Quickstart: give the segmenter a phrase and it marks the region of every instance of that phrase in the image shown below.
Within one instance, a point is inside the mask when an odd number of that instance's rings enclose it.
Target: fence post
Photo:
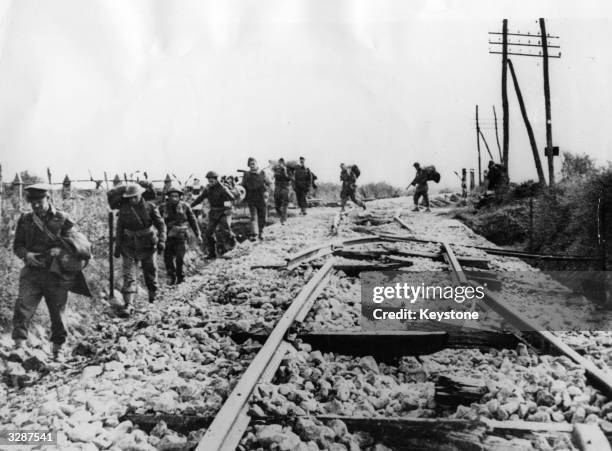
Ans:
[[[533,205],[533,197],[530,197],[529,204],[529,218],[530,222],[529,239],[529,250],[532,251],[534,247],[534,239],[533,235],[534,231],[534,226]]]
[[[114,239],[114,214],[112,210],[108,213],[109,239],[109,299],[114,299]]]
[[[0,163],[0,219],[2,219],[3,206],[4,198],[4,186],[2,174],[2,166]]]
[[[470,169],[470,192],[472,192],[475,188],[475,173],[474,169]]]
[[[70,180],[68,175],[66,175],[62,183],[62,199],[65,200],[69,199],[71,196],[71,180]]]
[[[467,198],[467,172],[466,168],[462,168],[461,186],[462,190],[462,197],[465,201]]]
[[[607,262],[606,225],[606,204],[605,199],[603,199],[604,190],[602,188],[598,201],[598,209],[599,215],[598,222],[599,230],[598,230],[600,249],[602,271],[607,271]]]
[[[12,203],[15,208],[21,209],[22,197],[22,180],[19,173],[17,173],[12,183]]]

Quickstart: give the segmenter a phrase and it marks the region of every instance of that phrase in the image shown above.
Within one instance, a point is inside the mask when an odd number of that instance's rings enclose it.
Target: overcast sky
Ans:
[[[16,171],[26,169],[43,175],[49,166],[57,180],[67,173],[72,177],[87,177],[89,168],[95,177],[139,170],[161,179],[168,171],[184,179],[192,173],[203,176],[210,168],[226,174],[245,167],[249,155],[261,160],[304,156],[322,181],[337,181],[339,162],[356,163],[362,168],[361,182],[382,181],[405,185],[413,175],[412,162],[436,165],[442,174],[442,185],[456,183],[453,171],[477,166],[474,108],[479,103],[486,138],[497,159],[492,108],[495,104],[501,128],[501,56],[489,54],[488,31],[500,31],[502,18],[508,18],[510,31],[538,33],[538,17],[546,17],[548,32],[560,37],[562,58],[550,60],[553,138],[561,150],[589,154],[602,163],[611,158],[612,78],[611,1],[422,1],[308,1],[66,0],[40,1],[0,1],[0,157],[5,179],[12,179]],[[540,58],[513,57],[541,155],[545,144],[542,68]],[[509,77],[511,177],[517,181],[535,177],[533,159],[512,85]],[[483,168],[489,159],[483,146]]]

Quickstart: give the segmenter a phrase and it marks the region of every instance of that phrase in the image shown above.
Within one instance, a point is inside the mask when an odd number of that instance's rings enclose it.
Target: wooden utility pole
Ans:
[[[481,129],[480,131],[480,135],[484,143],[491,160],[494,160],[493,156],[491,152],[485,137]]]
[[[546,120],[546,140],[547,144],[545,154],[548,158],[549,186],[553,187],[555,183],[554,170],[554,158],[555,152],[553,147],[552,136],[551,111],[550,96],[550,86],[548,60],[548,47],[547,36],[544,17],[539,19],[540,26],[543,64],[544,91]]]
[[[540,159],[534,134],[529,120],[516,74],[511,60],[508,58],[508,64],[513,81],[522,116],[525,123],[531,146],[538,177],[539,183],[543,186],[547,185],[544,175],[542,165]]]
[[[508,48],[508,20],[503,18],[502,33],[502,112],[503,134],[503,150],[501,163],[503,168],[503,182],[506,186],[509,181],[509,117],[507,93],[507,70]]]
[[[498,125],[495,107],[494,105],[493,107],[494,122],[495,128],[495,132],[497,145],[499,154],[500,162],[503,163],[502,153],[499,139],[498,130]]]
[[[478,109],[478,105],[476,105],[476,134],[477,142],[478,164],[478,173],[479,187],[482,183],[481,168],[481,161],[480,140],[480,131],[479,122]]]
[[[504,109],[504,131],[503,162],[507,172],[508,168],[507,125],[507,112],[506,71],[508,55],[537,57],[535,58],[543,58],[544,84],[545,95],[547,144],[544,154],[548,157],[549,169],[549,183],[554,186],[554,172],[553,157],[559,154],[559,149],[552,144],[552,131],[550,115],[550,90],[548,66],[548,58],[561,58],[560,45],[550,45],[548,40],[558,39],[558,36],[551,36],[546,33],[544,18],[539,19],[540,27],[540,33],[509,33],[507,29],[507,21],[504,19],[502,32],[489,32],[489,44],[502,46],[500,51],[490,49],[489,54],[502,54],[502,101]],[[549,49],[555,49],[556,53],[550,54]],[[512,37],[512,42],[510,42],[508,37]],[[537,47],[539,53],[534,53]]]

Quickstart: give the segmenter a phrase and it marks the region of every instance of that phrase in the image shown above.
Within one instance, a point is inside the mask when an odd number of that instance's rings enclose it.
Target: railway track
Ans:
[[[583,369],[588,381],[612,398],[612,377],[575,351],[552,332],[544,331],[530,320],[525,318],[490,290],[485,288],[484,305],[524,332],[509,333],[464,329],[395,332],[383,331],[305,331],[303,326],[314,305],[333,275],[341,272],[354,277],[363,271],[383,271],[409,266],[411,257],[429,258],[444,261],[454,284],[479,286],[483,279],[463,266],[487,267],[487,258],[468,258],[455,255],[452,245],[446,242],[434,242],[441,247],[437,253],[416,251],[405,255],[394,255],[386,249],[365,252],[355,249],[363,245],[378,245],[406,240],[431,244],[432,240],[380,234],[346,239],[336,239],[300,252],[281,265],[267,266],[291,271],[301,266],[319,267],[268,335],[244,333],[234,334],[232,338],[237,341],[252,339],[262,343],[262,347],[210,424],[197,450],[236,450],[252,421],[262,424],[286,423],[291,421],[270,415],[251,419],[249,401],[258,385],[271,382],[282,363],[296,354],[296,344],[305,343],[313,349],[356,357],[373,356],[376,361],[389,362],[408,356],[423,356],[447,349],[514,349],[521,343],[527,343],[533,349],[565,356]],[[430,449],[436,449],[444,442],[452,449],[485,449],[477,444],[488,434],[503,434],[520,437],[532,433],[563,434],[570,436],[574,447],[583,450],[611,450],[606,437],[596,424],[576,424],[526,421],[500,421],[484,418],[466,420],[446,418],[371,417],[331,415],[312,415],[325,424],[339,419],[352,431],[364,431],[398,449],[415,449],[411,439],[416,439],[422,445],[430,442]],[[333,221],[332,235],[336,233],[342,217],[337,215]],[[346,263],[350,258],[363,260],[357,263]],[[407,227],[396,213],[395,221]],[[374,261],[381,257],[386,257],[386,263]],[[480,247],[485,253],[490,249]]]

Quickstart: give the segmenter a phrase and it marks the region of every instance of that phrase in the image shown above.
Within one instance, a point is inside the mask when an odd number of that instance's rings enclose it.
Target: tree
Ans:
[[[561,171],[563,178],[569,179],[592,174],[596,171],[595,163],[590,156],[583,154],[573,154],[569,152],[563,152],[563,159]]]

